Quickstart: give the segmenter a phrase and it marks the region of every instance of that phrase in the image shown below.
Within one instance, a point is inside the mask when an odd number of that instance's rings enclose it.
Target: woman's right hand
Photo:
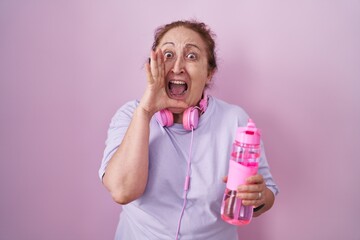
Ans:
[[[182,101],[176,100],[169,98],[166,92],[165,68],[164,57],[161,48],[155,51],[151,51],[150,62],[145,65],[146,70],[147,82],[147,87],[140,102],[140,107],[151,116],[159,110],[171,107],[176,108],[182,108],[186,109],[188,107],[186,103]]]

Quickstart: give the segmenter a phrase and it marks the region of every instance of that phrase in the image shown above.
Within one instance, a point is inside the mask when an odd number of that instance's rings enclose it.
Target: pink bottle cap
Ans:
[[[236,138],[235,140],[242,143],[247,144],[259,145],[260,143],[260,139],[261,133],[260,129],[256,128],[256,126],[252,119],[249,119],[246,127],[240,127],[237,129]]]

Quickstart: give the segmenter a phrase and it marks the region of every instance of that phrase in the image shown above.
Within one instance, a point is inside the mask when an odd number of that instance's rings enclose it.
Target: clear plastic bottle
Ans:
[[[237,187],[245,182],[248,177],[256,174],[257,172],[260,153],[260,135],[261,137],[260,129],[257,129],[255,124],[250,118],[246,127],[239,127],[237,130],[236,137],[234,142],[229,165],[228,179],[221,207],[221,216],[224,221],[234,225],[243,225],[247,224],[251,221],[253,213],[253,206],[246,206],[242,205],[242,200],[236,197],[237,191]]]

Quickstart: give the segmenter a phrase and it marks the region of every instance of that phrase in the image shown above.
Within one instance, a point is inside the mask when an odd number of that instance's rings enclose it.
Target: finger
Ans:
[[[259,191],[261,192],[237,192],[237,197],[242,199],[243,200],[262,200],[264,196],[263,192]]]
[[[154,80],[153,79],[150,67],[150,64],[148,63],[145,64],[146,76],[149,84],[150,82],[150,84],[153,83]]]
[[[258,206],[264,203],[265,203],[265,198],[263,193],[261,192],[256,192],[252,193],[238,193],[236,197],[242,200],[242,203],[247,206],[251,205],[256,206]]]
[[[246,206],[252,206],[256,207],[261,205],[265,203],[265,201],[261,200],[242,200],[242,204]]]
[[[252,176],[251,176],[246,179],[246,183],[249,184],[260,184],[264,182],[263,176],[259,174],[256,175]]]
[[[243,193],[249,193],[260,192],[264,191],[265,187],[265,185],[263,184],[247,184],[245,185],[241,185],[237,187],[237,191]]]
[[[228,180],[228,176],[224,176],[222,179],[224,183],[227,183]]]
[[[161,48],[160,50],[159,48],[156,52],[156,58],[159,65],[163,62],[163,56]]]
[[[158,74],[158,66],[157,55],[155,51],[151,51],[150,57],[151,59],[150,64],[150,68],[153,80],[157,80]]]
[[[161,49],[158,49],[157,52],[157,62],[158,76],[159,80],[163,80],[164,76],[165,69],[164,66],[164,59],[163,54]]]

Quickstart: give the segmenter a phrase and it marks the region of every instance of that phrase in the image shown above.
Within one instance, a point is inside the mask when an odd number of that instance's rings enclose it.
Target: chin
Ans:
[[[183,113],[186,109],[180,108],[168,108],[168,110],[172,112],[174,114],[179,114]]]

